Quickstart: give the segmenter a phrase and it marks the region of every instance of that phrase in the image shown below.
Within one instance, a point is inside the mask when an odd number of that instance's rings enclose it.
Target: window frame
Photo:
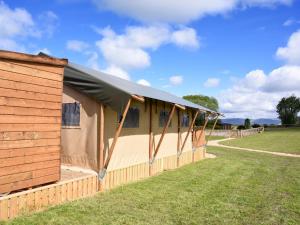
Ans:
[[[70,102],[62,103],[62,112],[61,125],[62,129],[81,129],[81,104],[79,102],[75,101],[76,102]],[[64,105],[68,105],[66,104],[74,104],[79,106],[79,119],[78,117],[79,121],[78,124],[72,124],[68,125],[68,124],[66,125],[62,122],[64,121],[63,119],[64,115],[63,117],[64,109]]]

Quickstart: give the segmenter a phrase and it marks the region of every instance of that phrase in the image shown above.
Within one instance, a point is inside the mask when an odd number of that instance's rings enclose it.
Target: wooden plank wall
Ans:
[[[142,163],[140,164],[134,165],[130,167],[120,169],[111,171],[108,172],[104,180],[103,185],[103,189],[108,190],[121,185],[124,184],[143,179],[149,177],[149,163]],[[152,167],[152,176],[160,173],[166,170],[170,170],[175,169],[193,162],[199,161],[205,157],[205,148],[199,148],[194,152],[190,151],[182,153],[179,159],[179,163],[177,165],[177,155],[170,156],[159,159],[156,159]]]
[[[84,177],[66,181],[55,184],[45,186],[38,188],[9,195],[5,197],[0,197],[0,220],[5,220],[15,218],[16,216],[34,211],[39,211],[47,207],[56,205],[81,198],[91,196],[97,193],[98,187],[98,179],[97,175],[89,175]]]
[[[0,193],[5,193],[46,183],[57,181],[60,177],[60,151],[61,107],[62,95],[63,67],[58,66],[0,59]]]

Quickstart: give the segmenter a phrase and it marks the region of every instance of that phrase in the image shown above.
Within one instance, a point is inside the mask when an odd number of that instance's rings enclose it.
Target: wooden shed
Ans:
[[[26,54],[0,51],[0,194],[9,192],[56,181],[60,179],[61,118],[61,108],[64,66],[67,64],[67,60],[48,57],[28,55]]]

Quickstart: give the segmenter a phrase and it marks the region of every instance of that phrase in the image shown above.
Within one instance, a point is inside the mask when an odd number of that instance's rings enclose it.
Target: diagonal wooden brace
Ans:
[[[197,144],[198,143],[200,139],[203,134],[203,132],[204,132],[206,127],[208,123],[209,116],[207,116],[207,117],[201,131],[199,136],[197,138],[197,134],[195,137],[196,141],[195,143]]]
[[[163,131],[158,143],[157,147],[156,148],[152,159],[150,163],[152,164],[154,161],[157,154],[159,150],[164,137],[167,130],[167,128],[168,128],[174,114],[176,105],[174,104],[169,114],[168,120],[163,129]]]
[[[189,135],[193,127],[197,117],[199,113],[199,112],[198,110],[195,114],[193,119],[189,126],[188,131],[186,135],[183,143],[178,154],[178,158],[182,153],[184,148]]]
[[[100,171],[98,176],[100,180],[103,180],[106,174],[106,171],[108,167],[110,161],[117,142],[119,136],[121,132],[125,119],[131,103],[132,99],[130,98],[128,101],[126,106],[123,112],[121,120],[117,128],[112,144],[110,148],[109,147],[108,155],[105,162],[103,167]]]
[[[218,120],[219,116],[219,113],[215,119],[214,125],[213,126],[206,140],[206,144],[204,145],[207,145],[209,139],[213,131],[214,130]]]

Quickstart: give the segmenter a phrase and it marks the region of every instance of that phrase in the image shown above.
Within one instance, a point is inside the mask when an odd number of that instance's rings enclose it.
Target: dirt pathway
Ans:
[[[233,138],[227,138],[225,139],[224,139],[208,141],[208,146],[212,146],[228,148],[233,149],[248,151],[254,152],[265,153],[275,155],[282,156],[293,157],[300,158],[300,155],[287,153],[277,152],[275,152],[260,150],[248,148],[244,148],[231,146],[224,145],[219,142],[235,139]]]

